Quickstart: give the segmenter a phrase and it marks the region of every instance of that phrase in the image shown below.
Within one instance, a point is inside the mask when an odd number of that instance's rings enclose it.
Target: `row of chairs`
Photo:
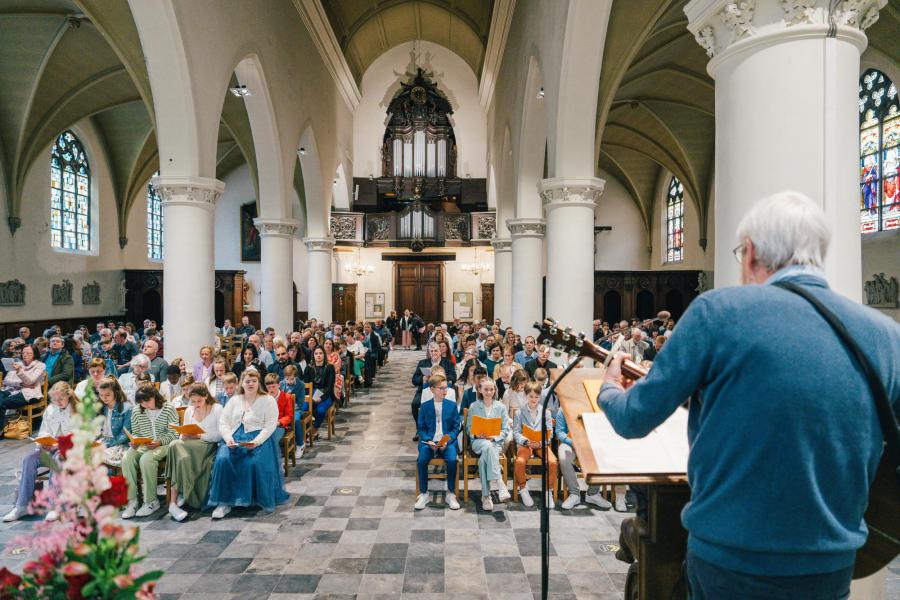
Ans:
[[[42,385],[42,397],[36,402],[28,404],[17,409],[18,414],[17,418],[24,419],[28,425],[28,434],[31,435],[34,430],[34,424],[44,413],[48,405],[48,396],[49,388],[48,379],[45,375]],[[2,384],[3,377],[0,373],[0,384]]]

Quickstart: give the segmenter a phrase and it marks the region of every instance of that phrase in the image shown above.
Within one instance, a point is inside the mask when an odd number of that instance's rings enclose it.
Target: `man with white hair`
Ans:
[[[135,393],[139,385],[137,378],[143,374],[148,373],[150,366],[150,359],[144,354],[138,354],[133,357],[129,364],[129,371],[119,376],[118,380],[129,402],[133,405],[134,401]],[[151,374],[149,379],[154,380]]]
[[[876,311],[860,305],[830,290],[822,270],[831,235],[822,211],[810,198],[794,192],[783,192],[764,199],[751,208],[738,226],[735,257],[741,264],[743,286],[709,290],[691,303],[647,376],[626,390],[620,367],[625,355],[620,353],[611,364],[598,399],[615,430],[626,438],[644,437],[690,398],[688,433],[691,444],[688,473],[692,499],[680,515],[688,534],[686,575],[693,599],[744,598],[753,590],[753,597],[816,598],[847,598],[856,555],[868,532],[863,518],[884,441],[870,384],[846,346],[808,300],[779,286],[796,284],[828,308],[857,340],[878,340],[879,351],[866,353],[896,414],[900,409],[900,325]]]
[[[649,348],[649,344],[644,339],[643,331],[637,327],[631,328],[631,337],[623,342],[621,346],[621,351],[629,355],[630,359],[638,364],[643,360],[644,354]]]

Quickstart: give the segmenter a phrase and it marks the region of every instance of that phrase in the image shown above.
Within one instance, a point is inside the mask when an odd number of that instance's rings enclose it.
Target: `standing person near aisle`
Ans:
[[[400,320],[398,317],[396,310],[392,310],[389,315],[386,321],[386,325],[391,335],[389,342],[390,351],[394,349],[394,342],[400,339],[399,326]]]
[[[401,344],[402,348],[407,350],[411,348],[413,335],[412,334],[412,314],[409,309],[405,309],[403,315],[400,319],[398,325],[401,332]]]
[[[413,338],[415,340],[416,346],[415,350],[421,351],[422,347],[422,337],[425,332],[425,323],[414,311],[411,316],[411,320],[410,325]]]

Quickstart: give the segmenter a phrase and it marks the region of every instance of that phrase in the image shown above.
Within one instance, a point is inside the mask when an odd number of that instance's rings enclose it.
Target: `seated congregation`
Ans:
[[[258,507],[269,513],[289,499],[284,484],[290,468],[318,438],[321,427],[331,439],[337,411],[349,405],[353,389],[370,387],[394,346],[413,352],[412,340],[426,344],[426,357],[420,360],[411,378],[415,391],[411,406],[418,445],[416,510],[429,503],[428,484],[436,475],[447,482],[446,506],[461,508],[456,493],[462,481],[467,502],[470,478],[480,479],[482,508],[493,510],[492,488],[500,503],[509,500],[508,473],[513,472],[513,493],[526,507],[535,505],[526,484],[540,464],[542,427],[551,443],[547,458],[550,492],[545,500],[552,508],[560,482],[569,493],[560,506],[567,510],[580,505],[578,463],[558,399],[551,394],[546,413],[540,411],[557,367],[549,349],[494,322],[435,324],[395,317],[371,323],[326,324],[313,320],[282,337],[270,328],[258,332],[247,323],[216,337],[216,345],[199,348],[196,362],[181,358],[163,359],[164,335],[150,320],[139,330],[131,324],[98,323],[94,335],[84,329],[64,337],[58,327],[33,340],[23,327],[19,337],[3,342],[2,355],[6,358],[0,395],[0,432],[10,439],[35,439],[35,449],[24,457],[15,505],[3,518],[6,523],[27,516],[37,485],[53,485],[52,475],[44,484],[41,462],[43,452],[59,462],[61,440],[72,433],[79,402],[97,402],[102,420],[95,435],[111,472],[121,472],[128,484],[128,500],[122,518],[149,517],[166,504],[171,518],[182,522],[190,513],[211,510],[213,519],[222,519],[235,507]],[[617,327],[629,337],[622,347],[638,361],[655,356],[644,336],[653,339],[658,352],[672,326],[655,329],[634,323]],[[612,506],[597,490],[589,490],[583,501],[605,510]],[[595,323],[595,339],[604,344],[611,331],[606,323]],[[624,498],[616,497],[617,509],[624,510]],[[44,518],[58,518],[51,510]]]

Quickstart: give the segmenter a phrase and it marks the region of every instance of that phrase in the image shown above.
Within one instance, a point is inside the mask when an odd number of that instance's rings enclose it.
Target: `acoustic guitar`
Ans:
[[[875,477],[870,489],[869,498],[865,519],[869,532],[866,542],[857,552],[853,578],[857,579],[869,576],[888,565],[900,552],[900,480],[887,452],[883,452]],[[550,318],[533,325],[539,332],[538,341],[553,347],[562,352],[585,357],[601,362],[606,361],[611,352],[588,340],[583,333],[576,333],[569,328],[564,328]],[[622,374],[634,381],[645,376],[649,370],[627,359],[622,363]]]

